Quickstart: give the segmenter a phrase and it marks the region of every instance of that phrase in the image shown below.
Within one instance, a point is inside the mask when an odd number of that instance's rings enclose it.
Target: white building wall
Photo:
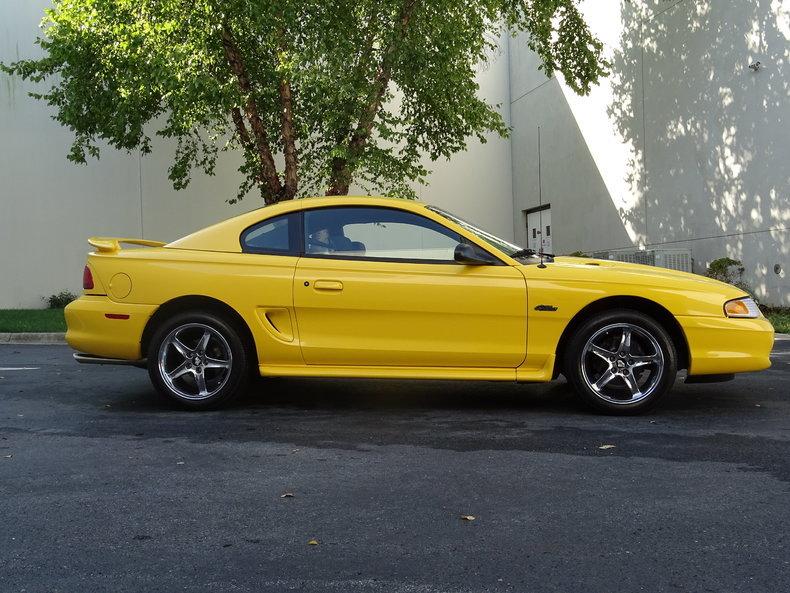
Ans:
[[[100,161],[90,161],[87,166],[73,164],[66,159],[73,135],[50,118],[55,111],[26,94],[36,86],[0,72],[0,307],[39,307],[44,305],[42,298],[63,290],[81,292],[81,276],[88,248],[86,237],[97,235],[173,239],[209,223],[252,208],[253,203],[230,206],[223,201],[235,193],[234,173],[236,166],[229,158],[219,164],[217,177],[196,175],[190,188],[183,192],[175,192],[167,179],[167,169],[172,153],[168,148],[147,159],[109,149],[102,150]],[[46,0],[14,0],[0,3],[0,61],[9,62],[42,55],[34,42],[44,10],[49,4]]]
[[[479,74],[482,95],[500,108],[512,128],[512,141],[492,137],[484,146],[476,141],[449,161],[429,164],[434,170],[426,187],[417,188],[421,199],[449,209],[502,236],[526,242],[526,208],[551,203],[553,245],[556,252],[607,250],[628,247],[690,247],[698,273],[712,260],[726,255],[745,261],[748,281],[766,302],[789,304],[790,143],[787,132],[790,113],[787,64],[790,53],[790,0],[584,0],[581,5],[593,29],[605,42],[613,73],[587,97],[578,97],[557,77],[549,79],[537,70],[538,62],[522,39],[501,38],[499,54]],[[166,175],[173,148],[160,141],[147,159],[106,149],[100,161],[77,167],[65,159],[72,135],[52,120],[50,108],[26,96],[32,85],[0,73],[0,307],[41,306],[41,298],[63,289],[78,291],[89,235],[140,236],[167,241],[260,204],[254,197],[232,206],[224,202],[237,188],[236,158],[228,154],[211,178],[196,174],[188,190],[174,192]],[[33,43],[47,0],[10,0],[0,4],[0,60],[6,62],[40,55]],[[746,67],[759,59],[764,67],[756,73]]]
[[[196,173],[188,189],[176,193],[166,175],[172,156],[172,145],[156,140],[153,155],[145,158],[105,148],[99,161],[91,161],[85,166],[77,166],[65,159],[73,136],[51,119],[54,110],[26,95],[35,86],[2,73],[0,77],[0,308],[43,306],[42,298],[65,289],[78,293],[81,289],[81,274],[88,248],[86,238],[93,235],[141,237],[169,241],[217,221],[262,205],[252,196],[233,206],[224,201],[235,194],[238,183],[236,156],[227,154],[218,165],[216,177],[209,177]],[[427,186],[417,190],[423,200],[440,205],[476,221],[492,231],[510,236],[512,212],[509,140],[493,138],[487,144],[471,143],[469,152],[457,155],[448,162],[429,164],[434,170]],[[7,0],[0,4],[0,61],[7,62],[40,56],[40,49],[33,44],[48,0]],[[502,103],[506,119],[509,104],[507,53],[507,37],[502,37],[500,54],[479,75],[482,95],[494,103]]]
[[[537,60],[521,38],[511,42],[514,215],[516,238],[525,241],[523,211],[543,203],[551,203],[553,245],[556,252],[607,250],[628,247],[690,247],[697,272],[702,273],[711,260],[726,256],[744,261],[747,281],[766,303],[789,304],[790,224],[790,144],[787,125],[790,118],[787,61],[790,56],[790,3],[786,0],[720,0],[586,0],[581,6],[591,27],[604,42],[612,67],[611,75],[587,97],[578,97],[559,79],[536,74]],[[538,176],[537,127],[541,128],[540,172]],[[759,60],[763,67],[756,73],[747,66]]]
[[[503,139],[495,133],[486,135],[486,143],[482,143],[476,138],[468,139],[467,150],[455,154],[448,160],[440,160],[435,162],[425,159],[424,164],[432,172],[425,185],[413,185],[420,200],[443,208],[475,223],[482,228],[512,241],[513,194],[511,168],[511,143],[509,138]],[[492,105],[497,106],[506,126],[510,126],[509,35],[503,31],[498,40],[498,47],[489,57],[489,63],[478,65],[477,74],[479,96]],[[360,193],[359,188],[352,187],[350,193]]]

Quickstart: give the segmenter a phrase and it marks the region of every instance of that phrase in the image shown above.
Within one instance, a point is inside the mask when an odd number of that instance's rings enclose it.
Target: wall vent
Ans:
[[[593,252],[593,257],[600,259],[605,259],[660,267],[687,272],[692,272],[693,266],[693,259],[690,249],[653,249],[651,250],[627,250],[605,251]]]

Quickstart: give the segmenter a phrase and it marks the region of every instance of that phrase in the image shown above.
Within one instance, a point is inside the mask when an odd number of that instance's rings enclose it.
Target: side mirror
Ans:
[[[455,247],[454,256],[455,261],[467,265],[490,265],[496,262],[491,255],[474,245],[466,243],[460,243]]]

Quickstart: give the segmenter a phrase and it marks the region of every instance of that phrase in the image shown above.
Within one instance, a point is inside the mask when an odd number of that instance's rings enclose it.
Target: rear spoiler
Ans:
[[[113,253],[118,252],[121,248],[121,243],[153,247],[161,247],[167,244],[163,242],[149,240],[129,238],[90,237],[88,241],[90,245],[96,248],[99,253]]]

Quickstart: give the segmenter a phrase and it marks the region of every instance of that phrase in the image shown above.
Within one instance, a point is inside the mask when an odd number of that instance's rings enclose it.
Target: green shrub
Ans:
[[[756,302],[757,299],[752,289],[743,279],[743,274],[745,269],[741,261],[726,257],[713,260],[708,266],[706,275],[711,278],[730,284],[742,290],[750,295]]]
[[[592,256],[582,251],[575,251],[573,252],[568,254],[568,256],[574,257],[591,258]]]
[[[710,263],[707,268],[707,276],[718,280],[732,284],[740,280],[745,269],[740,260],[735,260],[728,257],[724,257],[715,260]]]
[[[47,303],[49,309],[60,309],[65,308],[68,304],[77,299],[76,295],[68,291],[62,291],[42,299]]]
[[[770,307],[760,306],[764,316],[772,323],[776,332],[781,333],[790,333],[790,307]]]

